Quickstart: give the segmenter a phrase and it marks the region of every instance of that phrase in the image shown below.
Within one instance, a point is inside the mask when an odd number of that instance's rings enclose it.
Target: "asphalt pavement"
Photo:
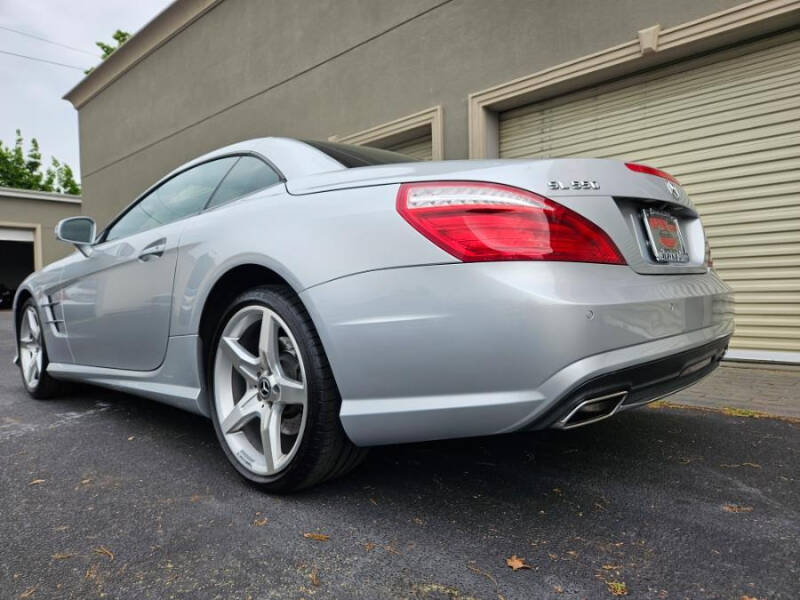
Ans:
[[[7,312],[0,315],[0,598],[187,598],[276,598],[563,599],[642,598],[797,599],[800,592],[800,425],[789,420],[733,416],[708,410],[645,407],[583,429],[375,448],[363,466],[347,477],[292,496],[271,497],[246,484],[226,462],[207,420],[159,404],[111,391],[83,388],[59,400],[35,401],[26,396],[11,360],[13,344]]]

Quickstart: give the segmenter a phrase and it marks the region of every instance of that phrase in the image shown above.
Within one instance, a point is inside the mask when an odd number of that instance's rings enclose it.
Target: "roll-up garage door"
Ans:
[[[25,242],[34,242],[34,234],[33,230],[24,228],[16,228],[0,227],[0,241]]]
[[[418,137],[389,146],[385,146],[384,149],[404,154],[413,158],[421,160],[432,160],[432,138],[430,134]]]
[[[741,349],[741,355],[766,356],[777,353],[794,358],[800,350],[800,67],[800,35],[794,32],[637,75],[624,80],[502,113],[499,120],[500,156],[506,158],[531,157],[605,157],[637,161],[666,170],[678,178],[698,208],[707,231],[717,272],[735,290],[736,333],[730,348]]]

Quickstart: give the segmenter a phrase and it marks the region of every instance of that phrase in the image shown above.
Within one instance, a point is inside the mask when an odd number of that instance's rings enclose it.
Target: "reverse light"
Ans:
[[[623,265],[625,261],[614,243],[602,229],[577,213],[551,200],[528,191],[500,184],[479,182],[421,182],[401,185],[397,197],[397,210],[410,224],[433,243],[464,262],[527,260],[586,262]]]
[[[678,185],[680,185],[677,179],[668,173],[659,169],[652,167],[635,163],[625,163],[625,166],[629,169],[636,172],[652,175],[666,179]]]

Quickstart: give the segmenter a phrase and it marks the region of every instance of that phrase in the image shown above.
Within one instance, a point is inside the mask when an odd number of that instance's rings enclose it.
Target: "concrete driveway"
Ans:
[[[699,410],[647,407],[585,429],[378,448],[352,476],[291,497],[270,497],[245,484],[226,463],[207,420],[116,392],[86,389],[54,402],[29,400],[10,361],[13,347],[8,313],[1,313],[0,326],[0,598],[367,598],[598,599],[627,594],[631,598],[797,599],[800,588],[800,427],[791,421],[739,417]],[[513,571],[505,562],[516,555],[531,567]]]

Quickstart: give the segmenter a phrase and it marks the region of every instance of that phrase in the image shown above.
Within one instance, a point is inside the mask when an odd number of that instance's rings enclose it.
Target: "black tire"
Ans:
[[[47,351],[45,338],[43,334],[44,325],[38,308],[33,298],[29,298],[23,305],[20,315],[20,321],[25,318],[26,313],[31,307],[34,311],[38,319],[39,326],[42,332],[40,338],[42,357],[42,365],[39,375],[38,382],[34,385],[29,385],[23,372],[23,367],[21,341],[20,339],[22,330],[21,322],[17,322],[17,340],[18,350],[20,357],[18,364],[23,385],[30,396],[38,400],[43,400],[52,398],[60,395],[63,391],[63,387],[61,382],[53,378],[47,371],[49,360]]]
[[[310,317],[299,299],[289,287],[277,285],[266,285],[246,291],[234,299],[221,318],[209,348],[207,367],[207,379],[210,398],[210,410],[215,432],[226,457],[242,477],[266,491],[274,493],[286,493],[306,488],[345,474],[357,466],[366,456],[367,450],[355,446],[346,436],[339,417],[341,399],[322,345]],[[269,476],[259,475],[248,470],[233,454],[226,441],[220,425],[215,394],[214,376],[217,348],[226,323],[241,309],[253,305],[267,307],[279,315],[292,331],[303,359],[308,396],[306,426],[299,446],[290,463],[279,472]]]

